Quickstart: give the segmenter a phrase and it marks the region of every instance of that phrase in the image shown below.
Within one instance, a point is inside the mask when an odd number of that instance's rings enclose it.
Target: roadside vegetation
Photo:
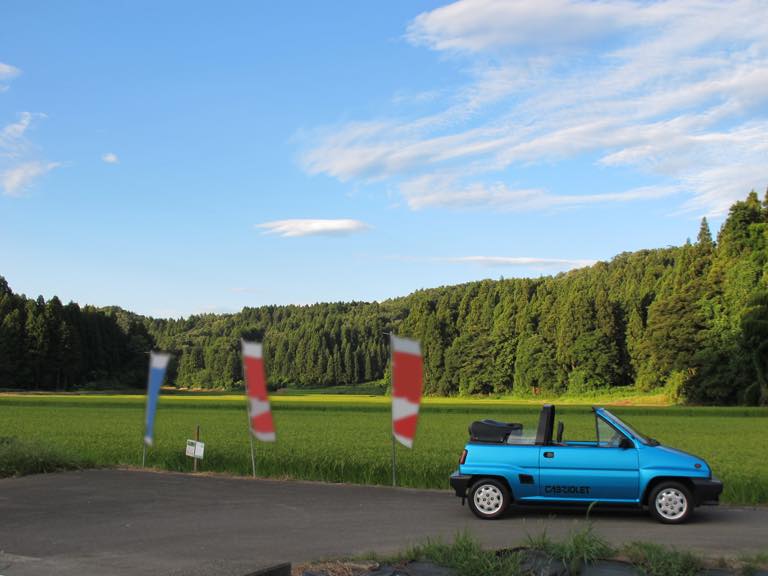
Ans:
[[[255,444],[258,476],[384,485],[391,483],[391,410],[388,398],[381,396],[363,397],[339,395],[331,396],[275,396],[272,401],[278,436],[276,444]],[[19,442],[15,458],[27,451],[49,450],[68,467],[93,466],[137,466],[141,463],[144,410],[144,396],[78,395],[4,395],[0,397],[0,436]],[[768,422],[768,408],[741,408],[618,406],[611,409],[640,430],[663,442],[706,458],[725,485],[722,501],[741,504],[768,504],[768,450],[764,443]],[[155,424],[155,445],[147,453],[147,466],[174,471],[191,471],[191,461],[184,456],[185,440],[193,437],[198,423],[206,448],[201,470],[251,475],[251,464],[244,395],[161,396]],[[535,428],[540,406],[499,399],[466,400],[428,397],[423,402],[414,449],[397,448],[399,486],[448,489],[447,478],[455,468],[467,436],[467,427],[474,420],[487,418],[524,423],[525,428]],[[565,439],[589,438],[595,424],[588,406],[565,405],[558,410],[558,418],[566,422]],[[30,468],[3,466],[4,475],[23,473]]]
[[[69,451],[51,447],[41,443],[10,436],[0,436],[0,478],[78,469],[89,467],[93,467],[93,463],[89,463],[73,454]]]
[[[388,556],[369,554],[363,558],[375,564],[406,568],[410,562],[427,562],[452,569],[459,576],[475,576],[479,574],[498,576],[530,576],[544,574],[576,575],[584,571],[585,566],[603,563],[605,574],[643,574],[647,576],[695,576],[709,569],[719,570],[718,574],[731,574],[737,576],[749,576],[758,570],[768,568],[768,557],[763,554],[730,558],[713,558],[661,544],[645,542],[633,542],[617,547],[612,546],[592,529],[591,522],[576,528],[562,541],[553,540],[545,533],[529,535],[526,545],[509,549],[485,550],[469,532],[459,532],[450,544],[440,540],[427,540],[400,553]],[[348,564],[359,569],[339,573],[364,575],[366,570],[360,570],[360,562],[356,560]]]

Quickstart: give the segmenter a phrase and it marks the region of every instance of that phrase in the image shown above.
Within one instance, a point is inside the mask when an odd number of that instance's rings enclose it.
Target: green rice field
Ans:
[[[372,484],[391,484],[391,448],[389,399],[381,396],[311,395],[276,397],[272,401],[278,437],[276,444],[255,443],[258,476]],[[144,396],[114,395],[0,395],[0,471],[14,473],[12,466],[3,466],[2,444],[16,443],[82,467],[137,466],[141,464],[144,409]],[[617,406],[611,410],[641,431],[666,444],[703,456],[726,485],[722,501],[739,504],[768,504],[768,409],[750,408],[662,407]],[[147,467],[178,471],[192,470],[191,460],[184,456],[185,440],[194,437],[196,424],[201,426],[201,439],[206,445],[202,470],[250,475],[251,465],[245,400],[243,396],[225,395],[190,396],[171,394],[160,399],[155,426],[155,445],[147,451]],[[539,406],[503,400],[424,399],[414,449],[397,448],[399,486],[448,489],[447,476],[455,469],[471,421],[484,418],[521,422],[528,428],[536,425]],[[565,439],[587,439],[593,436],[593,417],[588,406],[568,405],[558,409],[558,419],[565,421]]]

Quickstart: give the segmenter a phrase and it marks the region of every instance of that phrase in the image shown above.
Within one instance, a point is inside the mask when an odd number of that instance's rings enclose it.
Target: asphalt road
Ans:
[[[315,560],[377,551],[383,553],[396,551],[428,538],[441,537],[449,541],[458,530],[468,530],[487,546],[508,547],[525,542],[526,536],[546,532],[557,539],[583,523],[583,512],[517,510],[499,521],[479,521],[448,491],[419,490],[303,482],[262,480],[122,470],[94,470],[0,480],[0,576],[47,575],[242,575],[271,564]],[[711,507],[698,509],[694,520],[683,526],[664,526],[635,511],[593,513],[594,529],[615,544],[635,540],[654,541],[703,551],[712,556],[768,550],[768,508]]]

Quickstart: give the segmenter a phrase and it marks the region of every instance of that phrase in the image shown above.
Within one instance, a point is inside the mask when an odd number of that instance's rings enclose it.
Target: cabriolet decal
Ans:
[[[546,494],[570,494],[589,495],[591,487],[587,486],[573,486],[549,485],[544,487]]]

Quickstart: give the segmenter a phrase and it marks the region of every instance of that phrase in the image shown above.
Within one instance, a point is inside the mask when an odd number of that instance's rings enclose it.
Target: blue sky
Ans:
[[[768,185],[768,4],[764,1],[576,2],[571,0],[422,2],[161,2],[11,2],[0,5],[0,272],[16,292],[100,305],[117,305],[155,317],[236,311],[244,306],[348,300],[383,300],[419,289],[480,279],[551,274],[633,250],[679,244],[696,235],[700,217],[708,215],[715,231],[731,202]]]

